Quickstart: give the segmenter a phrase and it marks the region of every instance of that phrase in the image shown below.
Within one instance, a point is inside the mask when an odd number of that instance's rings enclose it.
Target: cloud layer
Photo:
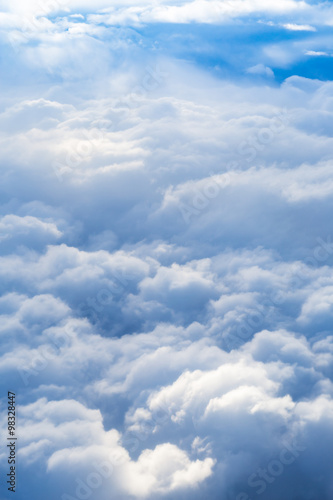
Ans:
[[[0,359],[2,395],[11,389],[18,394],[18,500],[32,496],[37,500],[134,499],[331,500],[333,489],[329,456],[333,445],[333,338],[331,328],[333,313],[333,264],[331,152],[332,90],[329,61],[331,7],[317,2],[197,1],[185,2],[130,2],[115,3],[74,1],[43,6],[36,2],[22,4],[2,2],[1,26],[2,70],[0,122],[1,162],[0,269],[1,350]],[[7,419],[4,398],[0,433],[6,439]],[[1,473],[7,474],[7,454],[1,449]],[[11,493],[4,487],[0,497],[9,500]]]

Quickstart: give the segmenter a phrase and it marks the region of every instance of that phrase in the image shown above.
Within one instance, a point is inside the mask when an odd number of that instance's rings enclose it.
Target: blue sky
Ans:
[[[17,499],[56,500],[202,500],[332,500],[331,452],[333,443],[333,245],[332,118],[333,114],[332,43],[333,10],[330,2],[235,0],[144,1],[64,0],[45,3],[0,1],[0,152],[1,172],[0,195],[1,430],[2,434],[0,500],[12,498],[4,479],[7,473],[7,390],[17,393]]]

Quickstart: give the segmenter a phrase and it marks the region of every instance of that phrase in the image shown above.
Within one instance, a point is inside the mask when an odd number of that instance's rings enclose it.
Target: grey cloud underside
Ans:
[[[15,497],[23,500],[28,490],[36,500],[89,498],[105,500],[164,499],[289,500],[328,500],[332,499],[333,391],[333,261],[331,151],[332,83],[293,76],[280,85],[238,85],[215,78],[185,62],[147,58],[144,64],[114,69],[106,90],[104,83],[76,91],[73,81],[61,88],[56,84],[40,97],[27,88],[20,99],[9,97],[0,114],[1,167],[0,270],[1,353],[0,366],[2,394],[12,387],[18,392],[20,482],[24,484]],[[96,65],[102,64],[106,53],[99,51]],[[4,434],[7,423],[3,412],[0,426]],[[265,470],[270,480],[262,478],[260,470]],[[2,464],[7,454],[0,452]]]

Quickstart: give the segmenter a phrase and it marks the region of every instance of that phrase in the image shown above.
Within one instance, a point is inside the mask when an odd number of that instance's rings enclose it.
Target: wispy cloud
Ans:
[[[297,24],[287,23],[288,24],[283,24],[283,27],[288,30],[293,31],[308,31],[313,32],[317,31],[316,28],[310,25],[301,25]]]

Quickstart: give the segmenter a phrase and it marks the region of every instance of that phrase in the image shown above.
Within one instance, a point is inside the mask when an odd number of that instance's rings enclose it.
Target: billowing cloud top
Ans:
[[[203,499],[218,500],[332,500],[331,453],[333,442],[333,232],[331,218],[333,202],[332,155],[333,82],[331,72],[333,11],[329,2],[239,0],[127,1],[54,0],[48,1],[0,2],[1,86],[0,132],[1,150],[0,275],[1,346],[0,363],[2,394],[1,433],[1,500],[12,499],[8,453],[7,390],[16,393],[16,500]]]

